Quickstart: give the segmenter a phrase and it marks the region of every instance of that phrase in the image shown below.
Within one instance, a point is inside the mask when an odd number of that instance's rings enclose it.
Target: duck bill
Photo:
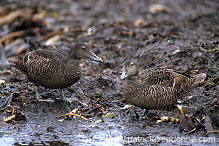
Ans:
[[[99,62],[103,62],[103,60],[95,54],[92,52],[90,52],[92,57],[90,57],[91,60]]]
[[[122,72],[122,74],[120,78],[123,79],[127,78],[129,76],[125,73],[127,72]]]

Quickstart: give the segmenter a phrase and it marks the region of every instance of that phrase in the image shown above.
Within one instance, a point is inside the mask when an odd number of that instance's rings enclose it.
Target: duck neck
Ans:
[[[79,77],[81,76],[81,71],[79,63],[79,60],[78,59],[74,59],[70,58],[71,59],[68,59],[66,64],[64,66],[64,70],[63,70],[65,75],[69,78],[71,78],[74,77],[72,78]],[[68,76],[71,74],[72,74],[72,76]]]
[[[69,54],[67,58],[69,59],[67,60],[73,60],[71,59],[75,60],[78,60],[80,58],[77,57],[77,53],[75,52],[77,52],[75,48],[71,48],[69,51]]]
[[[131,82],[132,82],[139,79],[141,77],[138,75],[134,75],[136,76],[129,76],[126,80],[126,81]]]
[[[76,56],[74,52],[70,52],[70,53],[67,58],[67,60],[76,60]]]

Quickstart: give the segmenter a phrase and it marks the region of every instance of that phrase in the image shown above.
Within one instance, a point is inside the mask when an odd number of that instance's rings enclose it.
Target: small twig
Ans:
[[[64,28],[60,30],[52,32],[37,40],[37,42],[42,42],[51,38],[54,36],[58,35],[62,35],[68,32],[69,30],[69,28],[65,27],[67,28]]]
[[[75,116],[87,121],[88,121],[88,119],[81,115],[76,114],[72,113],[68,113],[70,114],[65,114],[61,116]]]
[[[13,32],[6,35],[1,38],[0,39],[0,43],[1,45],[4,41],[12,38],[21,36],[25,34],[25,31],[15,31],[17,32]]]
[[[177,107],[181,114],[185,116],[184,112],[182,108],[182,106],[178,105],[177,106]]]
[[[13,115],[4,119],[3,121],[6,122],[10,121],[16,118],[16,115],[14,113]]]
[[[211,133],[219,133],[219,131],[211,131],[207,132],[204,136],[206,136]]]
[[[45,44],[47,46],[51,46],[56,44],[61,38],[61,36],[59,35],[57,35],[47,40]]]
[[[157,123],[164,122],[173,122],[177,123],[181,120],[177,119],[174,119],[176,118],[170,117],[170,118],[166,116],[162,117],[159,118],[161,119],[157,121]]]
[[[10,22],[17,18],[17,17],[22,15],[23,14],[21,10],[19,10],[14,12],[13,12],[1,18],[0,19],[0,25]]]
[[[210,50],[207,50],[201,47],[200,50],[207,53],[211,53],[214,52],[219,51],[219,47],[214,48]]]

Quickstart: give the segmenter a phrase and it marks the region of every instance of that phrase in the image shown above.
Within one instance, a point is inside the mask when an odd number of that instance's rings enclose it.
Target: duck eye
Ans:
[[[84,47],[81,48],[84,50],[86,50],[86,48]]]
[[[133,66],[134,64],[135,63],[131,63],[130,66]]]

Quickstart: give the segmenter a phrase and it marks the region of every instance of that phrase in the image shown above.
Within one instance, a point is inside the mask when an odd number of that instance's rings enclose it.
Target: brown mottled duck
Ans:
[[[207,75],[203,73],[191,76],[181,73],[180,73],[175,70],[171,69],[159,68],[155,68],[140,70],[137,65],[137,60],[128,60],[124,62],[123,67],[123,71],[120,79],[126,79],[122,90],[124,98],[130,103],[134,105],[148,110],[151,109],[159,109],[166,108],[176,103],[179,98],[183,97],[187,93],[191,91],[195,88],[199,86],[204,80]]]
[[[38,101],[40,98],[38,92],[38,86],[42,86],[46,88],[57,89],[61,89],[61,99],[65,98],[64,97],[63,92],[63,88],[66,88],[72,85],[77,82],[80,78],[82,76],[81,71],[79,64],[79,60],[82,59],[90,59],[96,61],[101,61],[102,63],[102,59],[97,56],[91,51],[87,45],[83,44],[76,44],[74,47],[70,48],[69,52],[64,50],[53,47],[40,48],[20,56],[19,56],[15,59],[10,59],[8,60],[9,62],[14,64],[15,67],[25,73],[29,81],[33,83],[36,87],[37,85],[36,92],[36,96]]]

